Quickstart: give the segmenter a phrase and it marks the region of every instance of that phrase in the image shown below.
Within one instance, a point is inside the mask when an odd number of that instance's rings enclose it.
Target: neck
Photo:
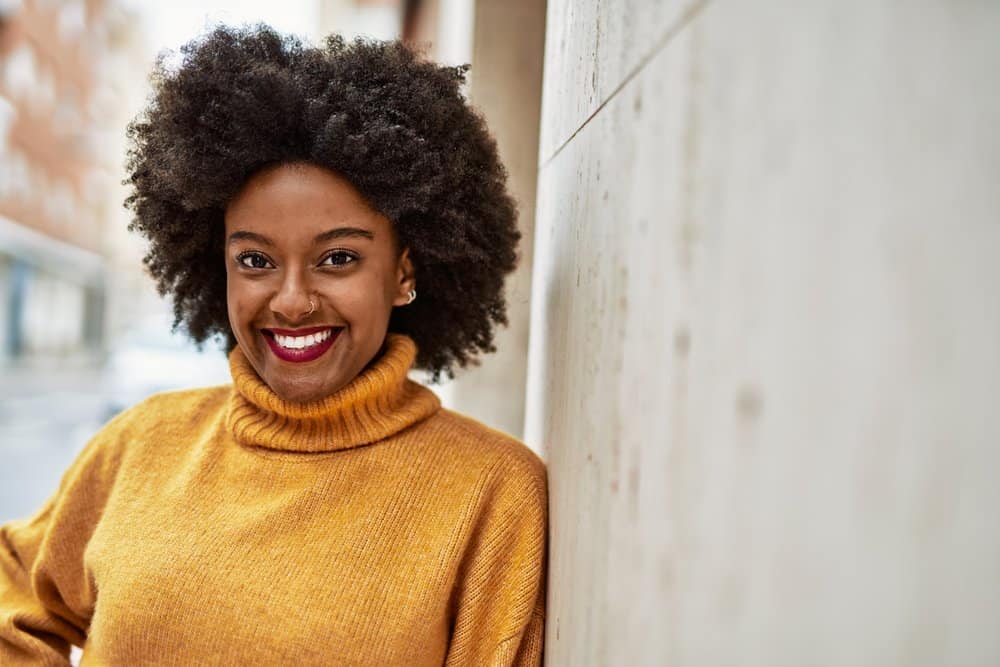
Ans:
[[[406,377],[416,357],[416,346],[409,336],[389,333],[380,351],[364,370],[348,384],[330,396],[311,402],[297,403],[281,399],[260,378],[238,346],[230,354],[229,358],[234,387],[227,415],[227,426],[238,443],[245,446],[300,452],[336,451],[371,444],[388,438],[437,411],[441,404],[434,393]]]

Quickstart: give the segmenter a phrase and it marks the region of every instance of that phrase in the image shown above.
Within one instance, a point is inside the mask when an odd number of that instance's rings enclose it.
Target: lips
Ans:
[[[325,327],[322,326],[295,330],[277,329],[262,329],[261,334],[274,355],[283,361],[298,363],[308,362],[317,359],[330,349],[342,331],[343,327]],[[331,329],[329,337],[324,341],[305,347],[296,349],[284,347],[276,341],[275,335],[300,337],[323,332]]]

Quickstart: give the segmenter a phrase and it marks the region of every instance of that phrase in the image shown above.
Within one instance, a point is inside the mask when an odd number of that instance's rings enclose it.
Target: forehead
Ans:
[[[254,174],[230,202],[225,213],[226,235],[236,231],[252,231],[282,240],[311,239],[317,234],[339,226],[349,226],[372,231],[375,241],[392,241],[394,235],[391,222],[368,204],[363,195],[346,179],[333,171],[307,163],[292,163],[268,167]]]

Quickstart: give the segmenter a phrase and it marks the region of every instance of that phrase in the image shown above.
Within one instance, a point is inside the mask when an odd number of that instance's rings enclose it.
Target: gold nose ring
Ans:
[[[309,301],[310,303],[310,310],[308,314],[306,315],[310,315],[314,312],[315,308],[312,298],[311,297]]]

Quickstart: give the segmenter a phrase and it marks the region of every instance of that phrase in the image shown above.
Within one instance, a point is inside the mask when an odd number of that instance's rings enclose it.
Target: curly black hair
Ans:
[[[507,325],[504,279],[517,265],[517,207],[506,188],[507,174],[483,117],[466,102],[461,89],[469,66],[447,67],[429,61],[404,42],[330,36],[318,48],[261,24],[239,27],[219,26],[182,47],[180,65],[171,65],[168,52],[158,58],[151,77],[153,92],[146,108],[128,127],[128,197],[124,203],[134,214],[128,228],[147,237],[150,246],[143,260],[162,295],[172,297],[175,330],[182,326],[199,345],[221,334],[229,352],[237,345],[227,317],[224,254],[224,212],[229,201],[253,173],[274,163],[308,162],[330,169],[348,179],[374,208],[391,220],[402,247],[409,247],[422,298],[390,315],[389,330],[410,335],[419,347],[415,366],[430,372],[432,382],[475,360],[478,353],[494,352],[494,325]]]

